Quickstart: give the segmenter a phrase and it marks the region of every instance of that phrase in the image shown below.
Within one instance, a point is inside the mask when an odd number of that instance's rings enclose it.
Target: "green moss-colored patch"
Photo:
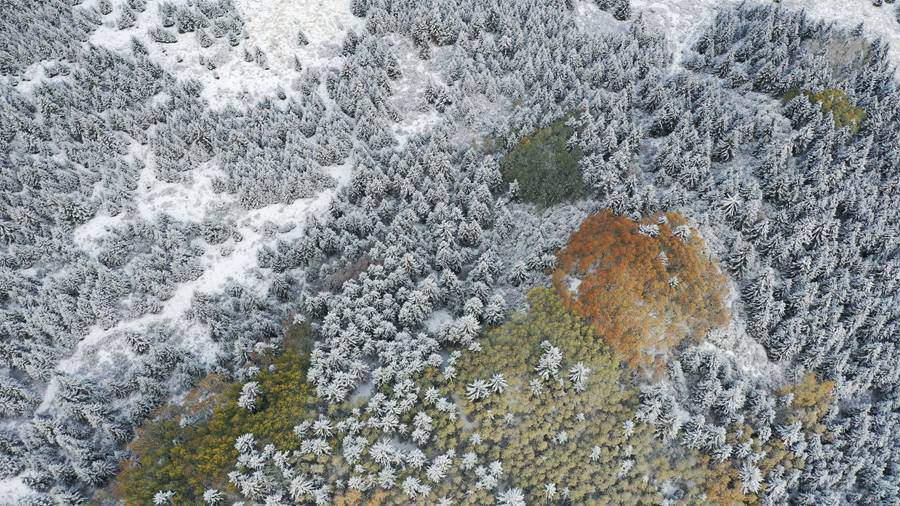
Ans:
[[[823,113],[831,112],[834,120],[835,126],[839,128],[848,127],[854,132],[858,130],[860,125],[866,116],[865,110],[850,103],[844,91],[837,88],[827,88],[818,93],[813,93],[807,90],[803,90],[802,93],[809,99],[811,103],[818,105]],[[787,102],[799,95],[801,92],[798,88],[793,88],[786,93],[784,98]]]
[[[565,144],[575,130],[564,123],[566,118],[562,118],[520,140],[501,161],[501,170],[505,184],[518,180],[520,197],[525,201],[533,203],[543,208],[566,201],[581,198],[586,194],[579,163],[583,155],[580,147],[568,148]]]
[[[255,378],[264,394],[258,411],[250,412],[236,405],[243,384],[227,382],[217,375],[209,376],[190,392],[182,404],[165,406],[156,418],[137,431],[136,438],[130,446],[133,457],[125,462],[122,471],[108,492],[128,504],[152,504],[153,495],[160,490],[172,490],[177,504],[202,504],[202,494],[206,488],[229,490],[227,475],[232,469],[238,455],[234,447],[236,437],[251,432],[260,443],[273,443],[282,450],[293,449],[300,443],[293,433],[293,427],[306,417],[315,403],[315,394],[305,380],[309,359],[310,336],[307,328],[298,326],[290,329],[285,340],[284,350],[280,355],[264,359],[262,370]],[[194,423],[182,426],[182,419],[195,419]]]

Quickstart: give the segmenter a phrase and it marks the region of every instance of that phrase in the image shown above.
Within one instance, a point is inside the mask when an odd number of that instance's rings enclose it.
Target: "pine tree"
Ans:
[[[136,18],[132,10],[128,7],[123,5],[123,7],[120,15],[116,22],[116,25],[119,30],[124,30],[133,27],[135,23]]]
[[[630,0],[614,0],[615,3],[612,9],[613,16],[618,20],[622,21],[626,20],[630,18],[632,14]]]
[[[352,0],[351,5],[351,11],[354,16],[362,18],[365,18],[369,7],[369,0]]]

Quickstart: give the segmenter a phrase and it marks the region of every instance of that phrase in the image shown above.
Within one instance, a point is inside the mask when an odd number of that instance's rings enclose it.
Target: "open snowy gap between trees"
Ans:
[[[158,1],[149,0],[145,11],[136,14],[137,20],[131,29],[120,30],[109,20],[92,34],[91,43],[124,53],[130,52],[131,37],[135,37],[145,42],[152,56],[165,70],[181,79],[193,78],[202,83],[204,97],[214,109],[244,98],[257,99],[275,94],[278,89],[288,90],[297,74],[294,68],[294,56],[306,67],[324,67],[340,60],[338,55],[344,33],[351,29],[359,31],[363,28],[363,21],[351,15],[349,1],[299,0],[235,0],[234,4],[245,23],[245,31],[249,38],[246,44],[262,49],[267,56],[267,68],[244,60],[240,49],[231,47],[225,43],[217,43],[203,49],[193,35],[179,36],[177,42],[169,44],[155,44],[148,34],[148,28],[158,26]],[[297,43],[298,30],[302,31],[310,43],[302,48]],[[215,70],[209,71],[201,62],[201,58],[217,62]]]

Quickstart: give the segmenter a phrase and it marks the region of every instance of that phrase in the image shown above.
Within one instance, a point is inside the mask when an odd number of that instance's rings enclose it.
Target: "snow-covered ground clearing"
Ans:
[[[486,83],[470,79],[466,84],[465,92],[459,103],[452,104],[442,113],[426,101],[426,88],[434,84],[437,88],[446,87],[447,70],[452,66],[453,56],[449,47],[432,47],[429,59],[422,59],[411,42],[401,37],[389,36],[388,40],[392,51],[398,62],[401,75],[392,85],[391,104],[399,114],[400,120],[392,126],[392,132],[401,148],[412,136],[429,131],[446,122],[444,116],[455,116],[456,121],[450,140],[461,147],[480,143],[500,119],[510,115],[513,107],[510,101],[499,93],[497,89],[503,83],[495,82],[489,98]]]
[[[175,43],[159,44],[149,36],[148,30],[159,26],[159,0],[149,0],[144,11],[136,13],[136,22],[132,28],[120,29],[116,26],[115,10],[92,35],[89,42],[123,53],[130,51],[132,37],[144,42],[153,58],[167,71],[181,79],[197,79],[203,86],[203,95],[213,107],[219,107],[238,99],[254,99],[273,95],[279,89],[289,89],[297,74],[294,63],[295,55],[304,67],[321,67],[335,62],[344,36],[348,29],[362,30],[363,21],[350,13],[349,1],[304,0],[300,1],[278,0],[267,1],[253,0],[236,0],[235,6],[244,23],[244,38],[237,47],[231,47],[226,40],[218,40],[209,47],[203,48],[193,33],[179,34]],[[266,56],[266,65],[244,59],[244,51],[255,52],[258,47]],[[302,47],[298,42],[298,34],[301,29],[310,43]]]
[[[23,481],[20,476],[0,481],[0,505],[9,506],[20,504],[22,499],[32,494],[31,490]]]
[[[576,3],[575,8],[575,20],[578,27],[583,30],[588,31],[615,32],[618,29],[624,29],[624,23],[616,20],[610,13],[599,8],[595,2],[591,0],[583,0]]]
[[[668,40],[674,56],[674,63],[678,65],[684,52],[688,49],[700,32],[701,27],[715,17],[717,9],[725,8],[738,3],[733,0],[632,0],[635,13],[641,13],[651,29],[661,30]]]
[[[135,209],[141,218],[151,220],[162,214],[168,214],[181,221],[199,222],[211,214],[226,214],[225,208],[233,206],[236,200],[234,196],[221,193],[215,193],[212,188],[212,178],[221,173],[213,162],[205,163],[191,173],[188,184],[162,182],[157,176],[153,157],[148,147],[134,143],[130,148],[131,155],[145,164],[141,172],[135,199]]]
[[[319,60],[327,60],[338,53],[345,33],[350,29],[358,31],[363,29],[364,21],[351,15],[349,0],[236,0],[235,4],[246,23],[246,29],[252,42],[264,50],[275,68],[293,69],[295,55],[299,57],[303,65],[314,64]],[[305,46],[298,45],[298,33],[301,29],[309,44]]]
[[[435,51],[430,60],[423,60],[419,58],[411,43],[401,38],[396,38],[393,42],[391,49],[397,58],[402,75],[392,87],[394,92],[392,99],[392,103],[404,120],[395,126],[394,135],[402,145],[409,137],[427,130],[432,127],[440,121],[439,115],[431,107],[424,111],[418,109],[425,103],[424,92],[429,81],[441,83],[440,70],[437,63],[443,58],[444,52],[439,49]]]
[[[147,315],[137,319],[124,321],[108,329],[97,327],[81,341],[73,355],[60,362],[58,369],[69,373],[103,366],[104,361],[114,358],[112,351],[127,348],[123,343],[111,343],[113,339],[124,331],[140,331],[155,323],[167,323],[182,333],[182,345],[202,358],[206,365],[211,365],[216,355],[216,345],[209,339],[208,332],[201,326],[186,320],[183,315],[189,309],[195,292],[213,293],[222,289],[228,281],[237,281],[261,292],[268,286],[258,277],[253,275],[257,267],[257,254],[262,247],[278,240],[296,238],[302,231],[303,222],[311,214],[321,213],[326,208],[334,196],[334,190],[328,190],[311,199],[300,199],[290,204],[276,204],[248,212],[239,219],[237,229],[241,237],[238,241],[230,239],[223,244],[209,247],[203,257],[205,269],[202,275],[195,280],[179,285],[171,298],[167,300],[159,313]],[[268,235],[263,230],[268,224],[293,226],[285,233]],[[93,360],[85,362],[84,355],[91,355]]]

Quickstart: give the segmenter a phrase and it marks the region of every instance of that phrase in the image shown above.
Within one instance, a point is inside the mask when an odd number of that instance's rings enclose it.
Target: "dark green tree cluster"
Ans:
[[[521,138],[501,160],[501,173],[506,184],[516,184],[521,199],[544,208],[563,202],[576,200],[586,195],[579,162],[582,156],[581,148],[576,145],[571,147],[568,143],[574,132],[573,128],[566,124],[566,119],[562,118]]]

